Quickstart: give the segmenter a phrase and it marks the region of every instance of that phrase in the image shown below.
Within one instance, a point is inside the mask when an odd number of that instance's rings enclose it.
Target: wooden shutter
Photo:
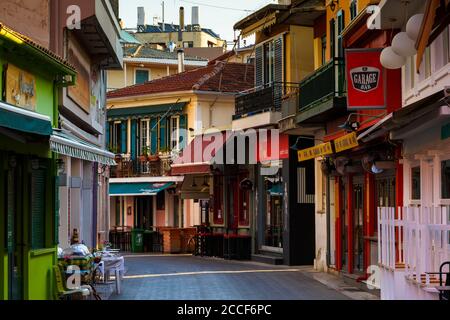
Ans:
[[[182,151],[185,147],[186,147],[188,138],[187,133],[188,128],[187,127],[187,115],[180,115],[179,126],[180,124],[180,129],[179,146]]]
[[[255,52],[255,83],[256,87],[262,86],[264,82],[263,77],[263,66],[264,62],[263,55],[263,45],[256,47]]]
[[[159,150],[163,150],[166,149],[167,145],[167,132],[168,128],[167,123],[167,118],[165,117],[160,119],[160,123],[159,130],[160,133],[159,138]]]
[[[31,175],[30,195],[31,197],[30,209],[31,215],[31,245],[32,249],[40,249],[45,247],[45,211],[46,204],[45,200],[46,194],[45,190],[46,186],[46,171],[43,169],[38,169],[36,170],[32,170]]]
[[[121,126],[121,144],[120,149],[121,147],[121,153],[126,153],[127,151],[127,121],[122,121]]]
[[[283,93],[283,87],[282,83],[283,81],[284,67],[284,63],[283,36],[277,38],[273,41],[274,51],[274,83],[275,81],[274,90],[274,100],[276,108],[281,108],[281,100]]]
[[[137,132],[138,130],[137,121],[136,119],[132,119],[131,122],[131,157],[132,159],[136,159],[137,157]]]
[[[152,154],[156,154],[157,153],[158,145],[158,119],[156,118],[151,118],[150,123],[150,128],[151,142],[150,144],[151,148],[151,152]]]

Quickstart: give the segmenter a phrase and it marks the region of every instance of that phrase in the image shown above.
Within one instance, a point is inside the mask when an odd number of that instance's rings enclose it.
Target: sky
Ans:
[[[231,42],[234,38],[233,25],[240,20],[250,14],[254,11],[268,4],[278,2],[274,0],[225,0],[165,0],[165,23],[171,23],[178,24],[179,20],[179,7],[183,6],[185,9],[185,24],[191,24],[191,10],[192,6],[199,6],[199,22],[202,27],[212,29],[221,36],[221,38]],[[136,28],[137,22],[137,7],[141,6],[145,8],[147,24],[153,24],[153,17],[158,16],[160,22],[162,15],[162,0],[120,0],[120,5],[119,14],[124,23],[126,28]]]

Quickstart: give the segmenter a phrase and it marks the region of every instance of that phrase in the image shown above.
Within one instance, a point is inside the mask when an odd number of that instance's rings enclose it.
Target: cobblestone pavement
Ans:
[[[330,286],[310,275],[309,268],[267,265],[253,262],[241,262],[210,258],[204,258],[180,255],[176,256],[150,255],[131,255],[126,257],[126,274],[122,282],[122,291],[120,295],[113,293],[110,298],[114,300],[343,300],[351,298],[359,298],[352,289],[353,296],[339,290],[337,286]],[[360,297],[367,300],[366,296]]]

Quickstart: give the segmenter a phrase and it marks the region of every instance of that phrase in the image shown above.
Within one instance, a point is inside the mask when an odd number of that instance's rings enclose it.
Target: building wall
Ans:
[[[344,10],[345,27],[351,22],[350,7],[352,0],[339,0],[334,11],[331,10],[330,6],[327,6],[326,13],[327,19],[327,60],[330,60],[333,56],[330,49],[331,48],[330,43],[330,26],[329,22],[333,19],[337,22],[337,17],[339,10]],[[357,0],[357,12],[359,13],[368,6],[374,4],[378,4],[381,0]]]
[[[224,47],[226,43],[224,40],[217,39],[206,33],[202,32],[183,32],[183,42],[192,41],[194,47],[208,47],[208,43],[212,43],[214,47]],[[178,47],[183,47],[182,43],[178,42],[178,32],[174,32],[170,33],[169,32],[165,33],[135,33],[134,35],[136,39],[143,43],[152,43],[167,44],[171,41],[177,43]]]
[[[48,48],[50,41],[50,26],[49,13],[50,7],[49,0],[35,0],[31,1],[13,0],[2,0],[0,3],[0,21],[9,27],[31,38],[36,42],[44,47]]]
[[[286,37],[286,51],[285,55],[286,59],[286,69],[285,82],[299,82],[314,70],[314,48],[309,45],[304,45],[305,43],[309,44],[313,42],[313,28],[297,26],[290,26],[289,32]]]

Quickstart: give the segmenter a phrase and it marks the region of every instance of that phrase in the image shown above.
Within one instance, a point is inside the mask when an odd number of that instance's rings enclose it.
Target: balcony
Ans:
[[[297,116],[297,123],[322,123],[341,114],[346,112],[346,94],[345,71],[344,58],[333,58],[330,62],[321,67],[312,74],[306,78],[300,83],[299,112]]]
[[[265,126],[278,123],[281,118],[281,114],[282,104],[285,99],[298,92],[298,84],[294,83],[290,83],[274,82],[242,92],[236,97],[235,114],[233,117],[233,129],[243,129],[255,127]],[[247,118],[251,116],[251,120]]]
[[[170,155],[165,155],[145,157],[140,157],[137,159],[132,159],[128,157],[117,155],[115,160],[118,165],[111,168],[111,178],[121,178],[144,177],[159,177],[168,176],[170,172],[171,168],[172,158]]]

